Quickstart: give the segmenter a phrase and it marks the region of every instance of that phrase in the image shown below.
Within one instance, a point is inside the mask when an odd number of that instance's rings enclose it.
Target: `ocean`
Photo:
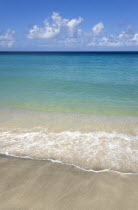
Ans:
[[[126,173],[137,173],[136,163],[138,132],[138,52],[0,52],[0,153],[17,157],[57,161],[66,164],[74,165],[84,170],[100,172],[107,170],[111,170]]]

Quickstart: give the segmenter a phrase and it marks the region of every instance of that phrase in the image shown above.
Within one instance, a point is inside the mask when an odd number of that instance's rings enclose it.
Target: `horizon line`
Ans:
[[[30,53],[28,52],[35,53],[40,53],[38,52],[42,53],[40,52],[45,53],[80,53],[78,52],[82,53],[86,53],[84,52],[89,53],[119,53],[121,52],[126,53],[131,52],[138,53],[138,50],[119,50],[121,51],[117,50],[116,51],[108,50],[104,51],[104,50],[95,51],[94,49],[94,51],[80,50],[55,50],[51,51],[47,50],[48,51],[44,50],[46,51],[42,50],[0,50],[0,53],[7,53],[5,52],[12,53],[17,52],[21,53],[19,52],[28,53],[26,52]]]

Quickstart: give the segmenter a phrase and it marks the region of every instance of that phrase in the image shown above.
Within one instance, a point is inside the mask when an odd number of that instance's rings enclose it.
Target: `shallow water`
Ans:
[[[60,161],[67,164],[73,164],[88,170],[102,170],[109,169],[126,173],[137,173],[137,151],[138,129],[138,53],[102,53],[98,54],[94,53],[0,53],[0,153],[11,155],[29,157],[37,159],[51,159]]]
[[[138,118],[137,117],[98,115],[92,115],[65,113],[41,112],[11,109],[1,109],[0,136],[0,153],[9,155],[13,155],[21,157],[28,157],[36,159],[48,159],[57,160],[67,164],[73,164],[87,170],[100,170],[109,169],[126,173],[137,173],[137,142],[138,138],[137,133]]]

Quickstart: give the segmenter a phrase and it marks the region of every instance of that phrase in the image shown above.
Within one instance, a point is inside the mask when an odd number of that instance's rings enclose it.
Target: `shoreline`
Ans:
[[[47,160],[46,161],[26,159],[17,158],[13,157],[9,157],[2,155],[0,157],[0,201],[1,205],[0,209],[45,209],[43,208],[52,209],[119,209],[123,210],[131,209],[136,210],[137,201],[137,194],[136,190],[137,186],[137,175],[133,176],[128,174],[123,174],[111,172],[94,173],[94,172],[89,173],[69,165],[64,165],[59,163],[55,163]]]
[[[24,159],[38,161],[46,161],[50,162],[49,161],[56,164],[56,163],[59,164],[66,166],[70,166],[79,169],[77,170],[81,170],[85,172],[100,173],[106,172],[111,173],[109,172],[114,173],[115,173],[127,175],[138,175],[138,172],[123,172],[114,170],[109,168],[110,169],[106,168],[108,169],[98,169],[100,170],[88,169],[82,168],[81,166],[73,164],[67,163],[65,163],[59,160],[49,158],[45,159],[36,158],[29,156],[19,156],[11,154],[4,154],[0,153],[0,158],[2,157],[13,158]]]

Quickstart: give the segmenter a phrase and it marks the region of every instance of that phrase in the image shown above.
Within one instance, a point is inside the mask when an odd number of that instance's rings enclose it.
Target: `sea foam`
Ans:
[[[94,170],[100,170],[111,169],[116,171],[136,173],[136,159],[137,149],[136,145],[138,136],[129,135],[118,133],[96,132],[92,132],[84,133],[79,131],[73,132],[68,131],[53,133],[55,132],[50,132],[46,129],[40,128],[35,128],[33,129],[18,129],[0,130],[0,153],[12,155],[22,157],[29,157],[37,159],[48,159],[57,160],[67,164],[73,164],[83,168],[87,170],[91,169]]]

